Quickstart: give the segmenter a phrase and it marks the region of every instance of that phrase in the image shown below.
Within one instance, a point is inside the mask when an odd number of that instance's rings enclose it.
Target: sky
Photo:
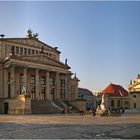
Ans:
[[[138,73],[140,73],[140,5],[140,1],[112,1],[114,2],[108,1],[68,1],[41,1],[43,2],[36,1],[8,2],[0,1],[0,34],[2,33],[6,35],[6,37],[24,37],[28,29],[31,28],[35,33],[39,33],[39,40],[44,42],[53,47],[58,47],[58,49],[61,53],[60,59],[63,63],[67,57],[67,60],[72,72],[76,74],[80,81],[79,83],[79,87],[87,88],[92,91],[96,91],[104,89],[111,83],[120,85],[127,89],[130,81],[137,77]]]

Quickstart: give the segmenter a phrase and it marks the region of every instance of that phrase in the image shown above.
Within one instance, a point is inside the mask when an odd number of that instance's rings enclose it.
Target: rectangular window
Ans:
[[[55,98],[55,89],[53,88],[51,88],[51,100],[54,100]]]
[[[41,85],[45,85],[45,77],[41,77],[40,82]]]
[[[23,85],[20,85],[20,96],[22,93]]]
[[[60,97],[61,99],[65,99],[65,89],[61,89]]]
[[[8,85],[8,98],[12,97],[11,96],[11,87],[9,83]]]
[[[36,49],[36,54],[38,54],[38,51]]]
[[[23,83],[24,81],[24,79],[23,74],[20,74],[20,83]]]
[[[50,85],[53,86],[55,85],[55,79],[54,78],[50,78]]]
[[[31,49],[28,49],[28,54],[31,54]]]
[[[136,109],[136,103],[134,103],[134,109]]]
[[[24,48],[20,47],[20,54],[23,55],[23,49]]]
[[[111,100],[111,107],[114,107],[114,100]]]
[[[31,75],[31,84],[35,84],[35,75]]]
[[[61,87],[65,87],[65,79],[61,79],[60,81],[60,85]]]
[[[44,100],[45,100],[45,87],[41,88],[41,99]]]
[[[32,50],[32,54],[34,54],[34,50]]]
[[[36,98],[35,93],[35,87],[33,87],[35,86],[31,87],[31,99],[34,100]]]
[[[27,55],[27,48],[24,48],[24,55]]]
[[[16,54],[19,54],[19,47],[16,47]]]
[[[12,46],[11,48],[11,52],[14,56],[15,52],[15,46]]]
[[[136,98],[136,95],[133,95],[133,98]]]
[[[120,100],[118,100],[118,107],[120,107]]]
[[[9,71],[8,74],[8,82],[10,82],[11,73]]]

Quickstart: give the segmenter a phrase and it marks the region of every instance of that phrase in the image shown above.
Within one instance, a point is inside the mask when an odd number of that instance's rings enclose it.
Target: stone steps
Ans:
[[[38,100],[32,100],[31,102],[31,106],[32,114],[56,114],[61,113],[61,110],[53,105],[51,101],[47,100],[46,101]]]

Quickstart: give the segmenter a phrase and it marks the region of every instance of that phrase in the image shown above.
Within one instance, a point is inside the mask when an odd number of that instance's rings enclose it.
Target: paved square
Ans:
[[[89,115],[82,116],[78,116],[78,114],[76,115],[69,115],[65,116],[57,115],[0,115],[0,139],[35,139],[33,138],[40,139],[57,139],[55,138],[64,139],[91,139],[104,138],[102,139],[109,138],[129,138],[133,139],[136,138],[140,138],[140,114],[130,115],[126,115],[118,117],[98,117],[100,116],[93,117]]]

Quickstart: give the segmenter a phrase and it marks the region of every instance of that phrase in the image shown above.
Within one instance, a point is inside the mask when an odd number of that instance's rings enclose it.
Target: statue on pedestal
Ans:
[[[107,109],[105,105],[105,94],[103,94],[102,97],[101,103],[97,108],[97,114],[102,115],[100,116],[107,115]]]

